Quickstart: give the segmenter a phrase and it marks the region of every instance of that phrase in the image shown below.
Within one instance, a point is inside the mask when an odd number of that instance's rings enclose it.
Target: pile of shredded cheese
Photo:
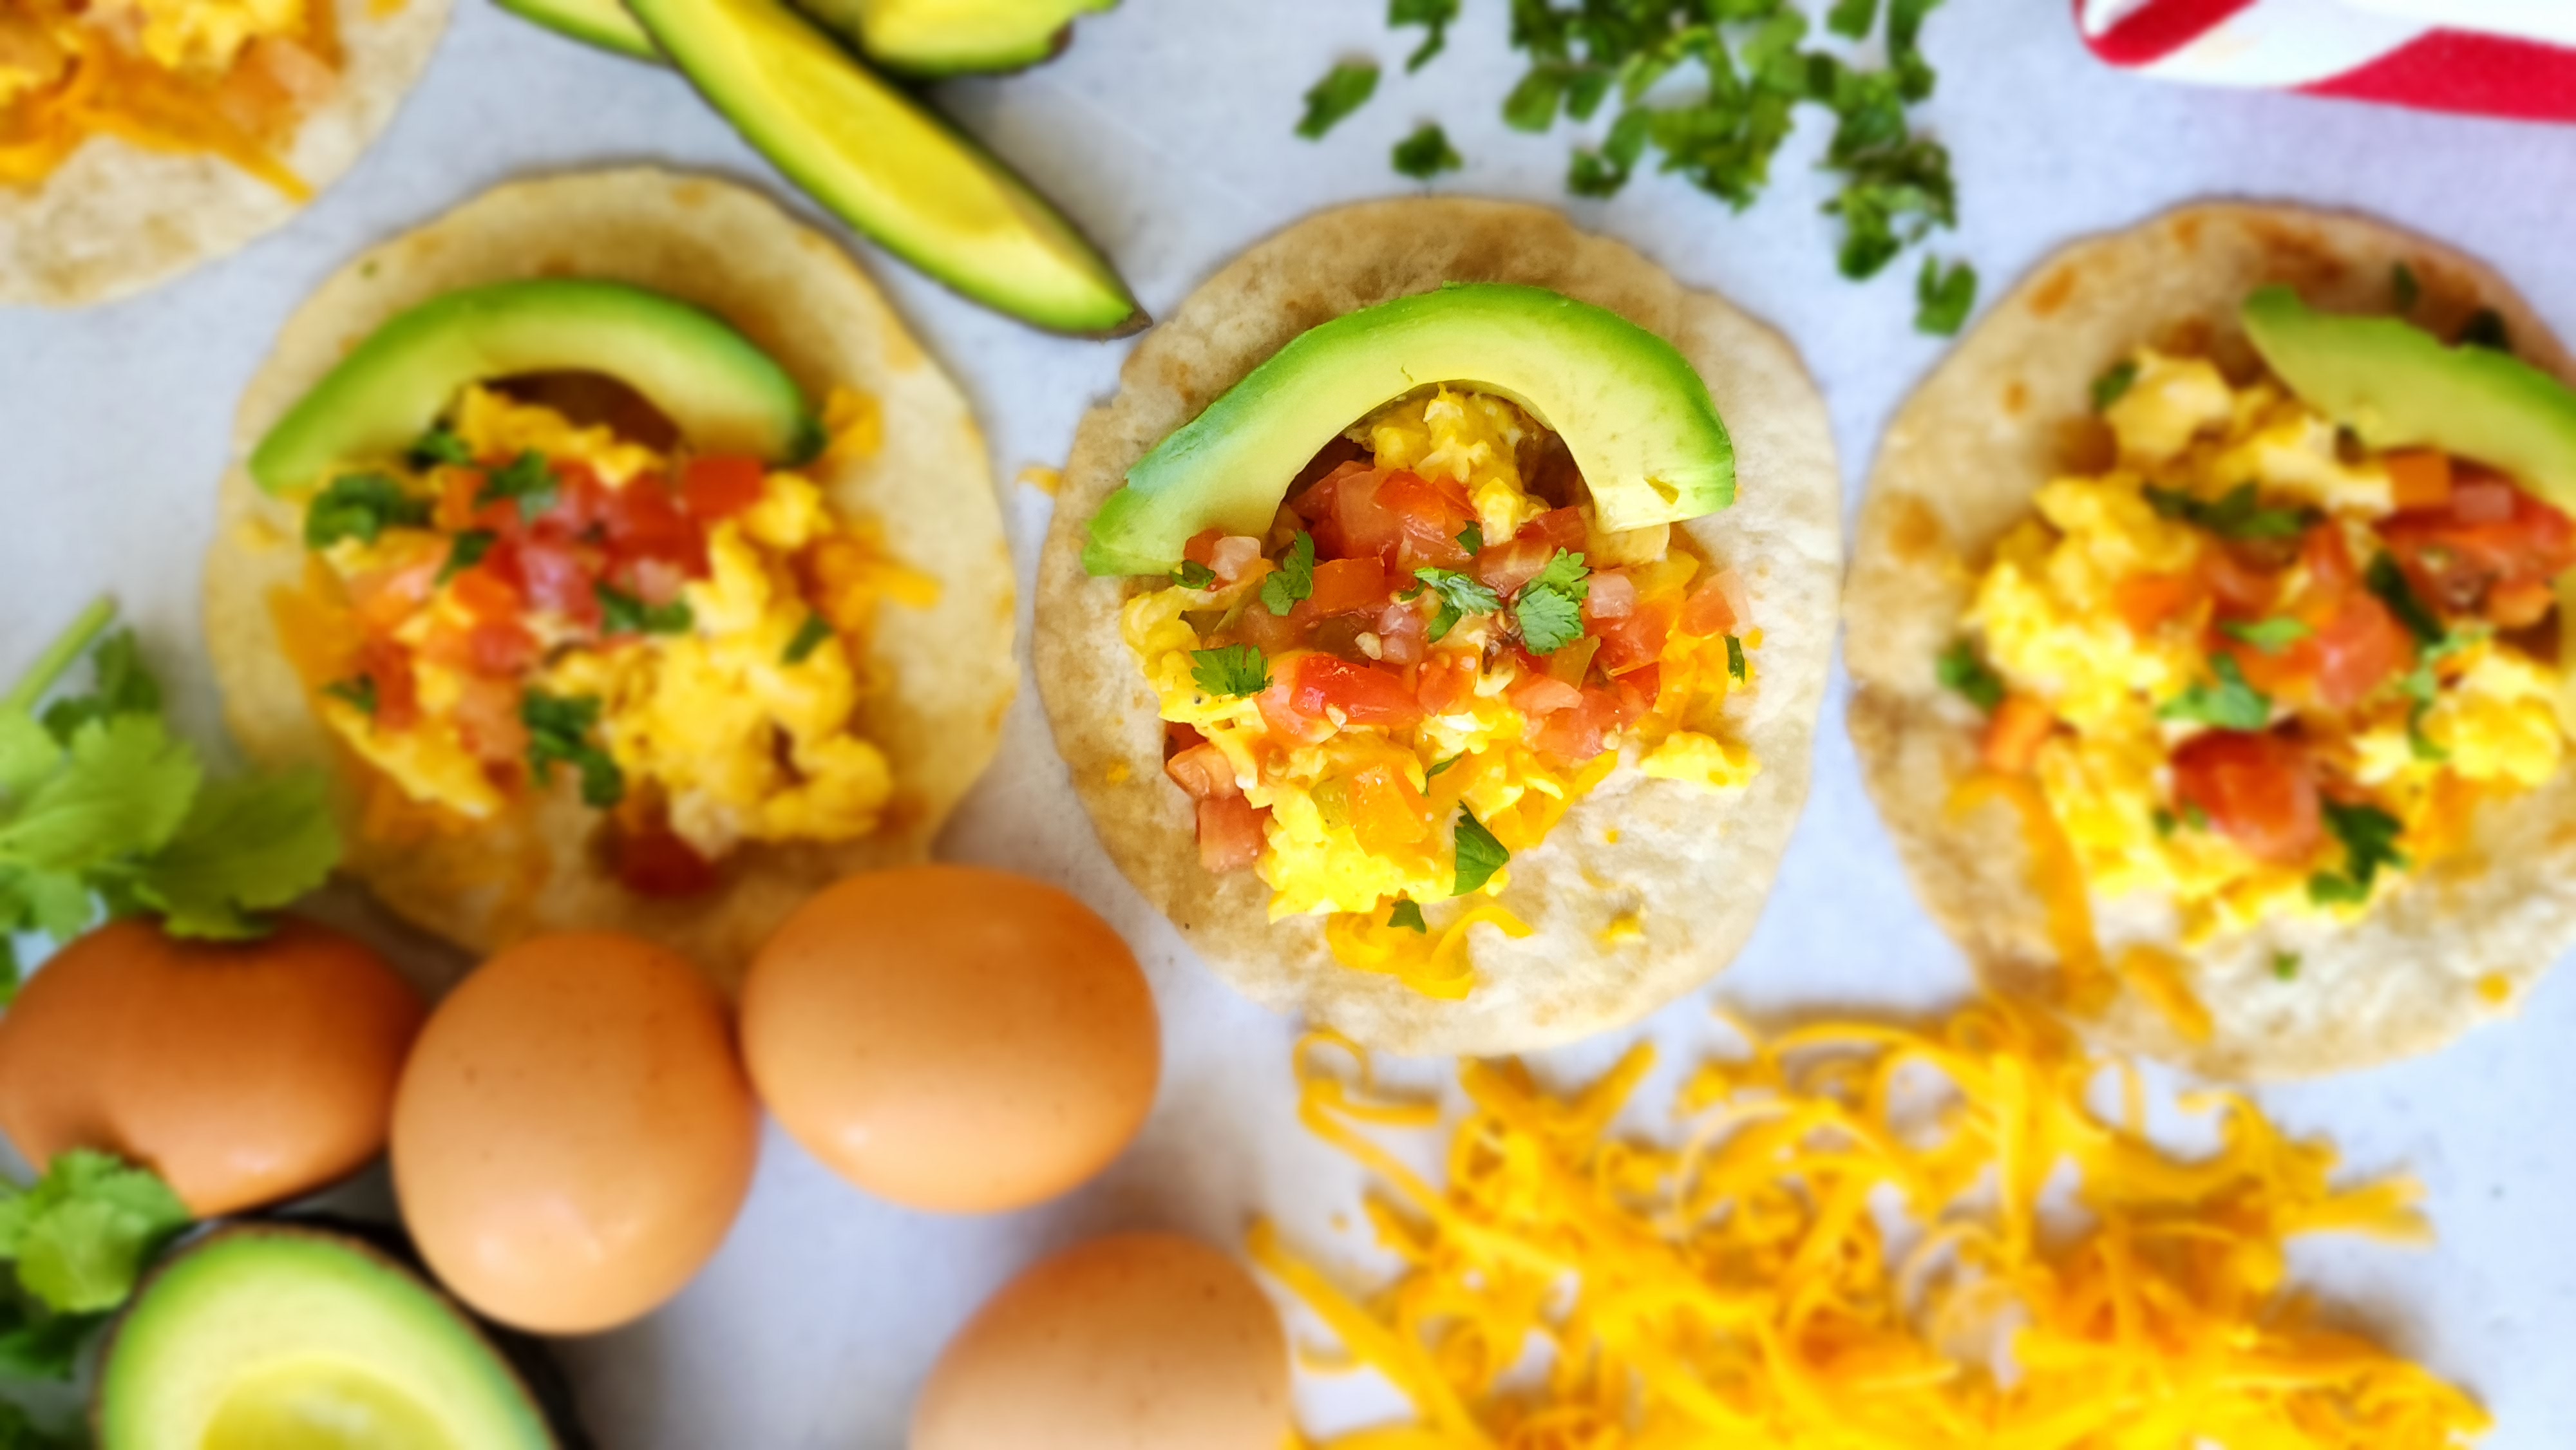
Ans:
[[[2217,1113],[2218,1151],[2191,1161],[2168,1154],[2145,1135],[2146,1091],[2133,1066],[2090,1056],[2063,1027],[2029,1009],[1987,1002],[1927,1031],[1834,1022],[1789,1032],[1698,1070],[1680,1095],[1686,1145],[1665,1150],[1608,1133],[1654,1058],[1641,1044],[1608,1076],[1570,1099],[1551,1096],[1515,1063],[1464,1066],[1470,1108],[1447,1153],[1448,1189],[1436,1190],[1365,1130],[1437,1128],[1437,1107],[1380,1097],[1358,1047],[1326,1033],[1299,1052],[1303,1121],[1382,1177],[1392,1194],[1367,1204],[1378,1241],[1403,1267],[1374,1293],[1353,1297],[1258,1223],[1250,1252],[1323,1320],[1353,1361],[1379,1371],[1411,1401],[1417,1420],[1339,1438],[1331,1450],[1665,1450],[1714,1445],[1812,1450],[2451,1450],[2487,1429],[2487,1416],[2465,1393],[2365,1340],[2324,1326],[2285,1285],[2287,1240],[2326,1230],[2418,1241],[2427,1233],[2403,1180],[2336,1189],[2332,1146],[2291,1140],[2240,1095],[2185,1098],[2184,1108]],[[2087,1105],[2107,1073],[2122,1091],[2116,1121]],[[1326,1047],[1360,1060],[1355,1084],[1316,1061]]]

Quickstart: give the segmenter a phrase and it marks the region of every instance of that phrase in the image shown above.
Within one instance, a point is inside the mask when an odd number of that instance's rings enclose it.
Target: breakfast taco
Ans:
[[[1874,469],[1846,601],[1854,744],[1919,891],[1983,972],[2004,989],[2057,1002],[2116,1041],[2223,1076],[2327,1073],[2427,1049],[2512,1008],[2575,935],[2576,787],[2570,784],[2560,579],[2576,560],[2576,407],[2567,354],[2495,273],[2445,247],[2371,221],[2282,207],[2199,206],[2069,249],[1998,306],[1897,415]]]
[[[1697,985],[1729,961],[1755,923],[1802,802],[1832,632],[1839,539],[1835,462],[1822,401],[1787,342],[1719,297],[1689,290],[1625,245],[1579,233],[1554,211],[1481,202],[1412,200],[1352,206],[1295,225],[1218,273],[1136,349],[1116,397],[1081,425],[1040,569],[1035,668],[1059,745],[1102,840],[1126,873],[1221,973],[1252,997],[1396,1051],[1485,1053],[1536,1047],[1632,1020]]]
[[[614,927],[663,940],[731,982],[770,929],[810,892],[855,869],[914,861],[993,754],[1014,683],[1011,572],[983,442],[962,398],[844,252],[755,193],[710,179],[634,169],[509,185],[356,259],[294,316],[243,402],[206,584],[209,640],[235,734],[258,760],[333,767],[353,872],[403,916],[482,953],[540,931]]]
[[[14,0],[0,9],[0,303],[81,304],[129,293],[227,252],[280,225],[350,167],[385,126],[429,59],[447,21],[448,0]]]

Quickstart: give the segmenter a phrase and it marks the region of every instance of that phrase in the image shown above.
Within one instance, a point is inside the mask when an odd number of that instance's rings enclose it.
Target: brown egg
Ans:
[[[427,1010],[419,995],[367,946],[319,925],[289,918],[265,941],[231,944],[178,941],[145,921],[116,921],[78,940],[38,971],[0,1021],[0,1129],[36,1165],[74,1147],[103,1150],[149,1166],[202,1218],[231,1213],[313,1191],[359,1168],[383,1149],[396,1082]]]
[[[757,1155],[757,1115],[721,999],[687,961],[649,942],[611,932],[535,937],[488,961],[441,1005],[422,1034],[400,1085],[391,1135],[395,1185],[406,1223],[431,1267],[460,1298],[489,1317],[539,1333],[599,1332],[642,1316],[676,1293],[720,1246],[748,1193]]]
[[[1284,1333],[1269,1300],[1233,1260],[1204,1244],[1178,1236],[1138,1234],[1105,1238],[1072,1248],[1027,1272],[988,1303],[945,1350],[915,1406],[908,1450],[1276,1450],[1288,1437],[1289,1364]]]
[[[745,980],[742,1008],[745,1057],[763,1100],[797,1141],[853,1183],[893,1202],[940,1212],[991,1212],[1022,1207],[1064,1193],[1100,1171],[1132,1138],[1151,1108],[1159,1073],[1159,1028],[1150,990],[1125,943],[1105,922],[1063,891],[1017,876],[965,867],[927,866],[855,876],[812,898],[766,943]]]

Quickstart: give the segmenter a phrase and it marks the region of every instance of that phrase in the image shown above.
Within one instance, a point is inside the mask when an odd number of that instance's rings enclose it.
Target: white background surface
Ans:
[[[981,1220],[935,1220],[863,1199],[772,1132],[755,1194],[725,1250],[686,1294],[641,1326],[566,1348],[592,1429],[608,1450],[899,1446],[912,1393],[947,1336],[981,1299],[1041,1252],[1112,1227],[1171,1226],[1232,1244],[1253,1212],[1272,1212],[1330,1263],[1366,1261],[1329,1221],[1355,1204],[1356,1178],[1294,1125],[1287,1059],[1292,1030],[1214,983],[1108,866],[1066,783],[1029,685],[997,765],[947,835],[945,853],[1062,882],[1107,915],[1137,947],[1160,997],[1168,1056],[1158,1111],[1132,1151],[1088,1191],[1038,1211]],[[675,78],[535,32],[477,0],[463,0],[441,56],[379,148],[290,230],[171,286],[114,307],[63,315],[0,311],[0,661],[22,662],[93,592],[120,596],[201,741],[219,732],[212,682],[197,647],[199,570],[235,399],[289,309],[348,255],[504,179],[545,170],[656,159],[777,182]],[[1378,0],[1125,0],[1056,64],[1022,78],[947,86],[942,102],[1088,227],[1157,313],[1253,239],[1323,204],[1405,191],[1385,154],[1419,119],[1440,118],[1470,163],[1441,190],[1559,202],[1568,141],[1506,132],[1494,112],[1520,66],[1504,45],[1505,0],[1468,0],[1446,56],[1409,79]],[[1926,34],[1942,83],[1926,115],[1957,157],[1965,225],[1939,245],[1976,261],[1990,297],[2061,242],[2195,196],[2236,195],[2360,206],[2450,236],[2500,263],[2549,317],[2576,317],[2566,198],[2576,191],[2576,131],[2443,119],[2272,96],[2170,89],[2101,69],[2076,44],[2063,0],[1952,0]],[[2481,1395],[2500,1420],[2493,1450],[2563,1450],[2576,1434],[2576,981],[2560,972],[2521,1017],[2429,1060],[2262,1096],[2295,1128],[2333,1132],[2356,1165],[2421,1173],[2441,1243],[2429,1252],[2325,1246],[2298,1259],[2334,1304]],[[1884,420],[1939,349],[1911,332],[1911,258],[1867,287],[1840,281],[1813,161],[1827,126],[1811,116],[1779,164],[1774,195],[1744,217],[1670,179],[1643,178],[1613,203],[1574,203],[1574,214],[1785,328],[1825,385],[1853,499]],[[1836,685],[1819,737],[1816,789],[1760,931],[1717,990],[1758,1012],[1832,1005],[1934,1009],[1968,988],[1957,954],[1919,912],[1856,778]],[[862,248],[864,259],[976,403],[992,443],[1021,567],[1022,600],[1050,501],[1008,482],[1024,464],[1061,462],[1080,412],[1111,389],[1124,348],[1047,339],[961,302]],[[1374,53],[1389,72],[1376,100],[1319,145],[1292,138],[1301,93],[1337,56]],[[1713,1036],[1703,994],[1644,1024],[1683,1060]],[[1305,1386],[1315,1423],[1342,1424],[1377,1401],[1349,1385]],[[1623,1033],[1549,1059],[1557,1072],[1593,1072],[1635,1035]]]

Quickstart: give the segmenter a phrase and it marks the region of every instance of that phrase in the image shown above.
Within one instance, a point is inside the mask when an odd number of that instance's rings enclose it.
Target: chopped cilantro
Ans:
[[[1217,581],[1217,576],[1209,565],[1193,561],[1185,561],[1180,567],[1173,571],[1170,577],[1173,584],[1186,589],[1202,591],[1211,588]]]
[[[1456,540],[1465,551],[1472,555],[1483,551],[1484,545],[1483,533],[1480,524],[1471,522],[1456,536]]]
[[[1311,534],[1301,531],[1296,536],[1290,551],[1279,562],[1279,567],[1264,579],[1260,593],[1265,606],[1273,616],[1284,616],[1290,613],[1296,603],[1310,597],[1313,589],[1315,543]]]
[[[1523,585],[1514,600],[1514,612],[1525,646],[1534,654],[1548,655],[1583,636],[1581,607],[1589,592],[1589,571],[1581,554],[1558,549],[1537,575]]]
[[[380,708],[379,687],[372,676],[361,675],[352,678],[331,683],[323,687],[323,694],[343,701],[362,714],[371,718],[377,715]]]
[[[115,1309],[127,1300],[155,1251],[193,1222],[185,1206],[160,1176],[105,1153],[78,1148],[55,1155],[41,1180],[23,1190],[11,1186],[0,1192],[0,1256],[14,1260],[18,1287],[56,1314],[94,1314]]]
[[[623,800],[625,784],[622,772],[610,755],[590,738],[599,723],[603,705],[595,696],[560,697],[531,688],[522,697],[520,715],[530,734],[527,759],[532,773],[540,784],[550,781],[552,766],[559,762],[574,766],[580,773],[582,800],[595,809],[609,809]]]
[[[2274,976],[2284,982],[2295,980],[2298,975],[2301,963],[2301,955],[2286,951],[2275,951],[2272,958],[2271,969]]]
[[[1440,775],[1464,758],[1465,752],[1461,752],[1438,761],[1426,768],[1425,775],[1426,779]]]
[[[2463,327],[2457,340],[2459,346],[2480,348],[2510,354],[2513,350],[2509,330],[2501,314],[2490,308],[2482,308],[2475,313]]]
[[[2411,313],[2420,297],[2421,288],[2416,275],[2407,261],[2401,260],[2393,264],[2391,275],[2391,288],[2394,302],[2400,313]]]
[[[603,583],[594,583],[593,593],[601,608],[605,633],[613,634],[678,634],[688,632],[694,625],[693,611],[686,600],[676,598],[661,605],[652,605]]]
[[[2403,827],[2396,817],[2368,803],[2347,804],[2328,799],[2320,802],[2327,827],[2344,845],[2347,857],[2344,873],[2319,872],[2309,879],[2310,898],[2320,904],[2356,903],[2368,900],[2377,874],[2383,866],[2393,870],[2405,870],[2411,862],[2395,845]]]
[[[1946,272],[1933,257],[1926,255],[1917,282],[1918,310],[1915,325],[1918,332],[1939,336],[1955,336],[1974,307],[1979,280],[1974,267],[1963,261],[1951,263]]]
[[[2310,637],[2314,630],[2303,621],[2288,616],[2276,616],[2254,621],[2226,621],[2219,626],[2225,635],[2251,645],[2265,655],[2277,655],[2297,641]]]
[[[1427,934],[1427,925],[1420,906],[1408,898],[1399,898],[1390,908],[1388,924],[1391,928],[1400,927]]]
[[[1956,642],[1939,656],[1936,665],[1937,680],[1941,685],[1960,694],[1979,709],[1991,712],[1999,706],[2006,692],[2004,684],[1997,673],[1980,658],[1969,641],[1963,639]]]
[[[1439,598],[1440,606],[1428,627],[1427,640],[1435,643],[1445,638],[1460,620],[1467,615],[1494,613],[1501,608],[1501,600],[1493,589],[1473,576],[1464,573],[1427,567],[1415,570],[1415,577]]]
[[[819,613],[809,613],[784,651],[783,660],[789,667],[802,664],[833,636],[834,631],[829,622]]]
[[[1827,15],[1826,26],[1831,32],[1853,40],[1864,39],[1876,25],[1877,0],[1836,0]]]
[[[533,521],[554,505],[559,491],[558,482],[543,455],[532,450],[524,451],[502,468],[487,473],[485,481],[474,497],[477,509],[501,502],[515,500],[523,520]]]
[[[1586,564],[1584,555],[1558,549],[1524,588],[1557,589],[1567,593],[1578,602],[1588,597],[1590,571]]]
[[[2159,707],[2156,713],[2159,719],[2193,721],[2232,731],[2257,731],[2269,723],[2272,702],[2268,696],[2250,686],[2233,656],[2219,653],[2208,658],[2217,684],[2196,681]]]
[[[1445,48],[1447,27],[1459,12],[1459,0],[1389,0],[1386,24],[1392,29],[1416,24],[1426,27],[1427,33],[1419,47],[1406,59],[1407,73],[1418,71]]]
[[[1380,77],[1379,67],[1373,62],[1359,63],[1339,63],[1305,95],[1306,113],[1296,128],[1296,134],[1308,140],[1318,140],[1343,119],[1357,110],[1373,96]]]
[[[2123,360],[2107,370],[2094,381],[2091,388],[2091,399],[2096,412],[2106,411],[2133,388],[2140,368],[2134,360]]]
[[[476,462],[472,451],[460,436],[443,424],[434,427],[415,442],[408,457],[414,466],[423,468],[439,465],[469,467]]]
[[[2195,802],[2182,802],[2181,816],[2185,824],[2195,830],[2206,831],[2211,828],[2205,809]]]
[[[1217,697],[1234,698],[1258,694],[1270,684],[1267,659],[1259,648],[1248,644],[1234,644],[1192,652],[1193,678],[1199,688]]]
[[[1510,854],[1472,812],[1462,807],[1453,834],[1455,853],[1455,877],[1452,895],[1465,895],[1483,888],[1495,873],[1508,863]]]
[[[2309,525],[2312,516],[2305,509],[2261,506],[2254,483],[2242,483],[2213,503],[2181,490],[2147,486],[2142,493],[2161,517],[2183,521],[2229,540],[2277,540],[2298,537]]]
[[[371,472],[336,477],[307,507],[304,535],[308,549],[321,550],[350,537],[373,545],[387,528],[421,528],[431,520],[432,501],[409,493],[398,480],[387,474]]]
[[[1729,675],[1737,682],[1744,682],[1747,677],[1747,661],[1740,636],[1729,634],[1725,636],[1727,646]]]
[[[2436,615],[2416,596],[2402,568],[2391,554],[2383,552],[2374,557],[2365,574],[2365,582],[2370,591],[2382,601],[2423,647],[2431,647],[2443,643],[2448,632]]]
[[[2161,838],[2170,838],[2178,824],[2176,817],[2171,811],[2158,806],[2151,813],[2151,823],[2156,834]]]
[[[498,539],[492,531],[476,529],[460,532],[453,537],[449,554],[437,576],[437,583],[444,584],[459,574],[480,564]]]
[[[1452,146],[1441,127],[1432,123],[1426,123],[1392,149],[1391,167],[1400,174],[1426,182],[1442,172],[1460,170],[1463,166],[1463,158]]]
[[[82,725],[119,716],[157,714],[162,706],[162,695],[156,679],[143,658],[138,640],[130,629],[119,629],[102,638],[91,656],[92,683],[88,694],[57,699],[43,712],[43,729],[59,743],[68,746]]]

